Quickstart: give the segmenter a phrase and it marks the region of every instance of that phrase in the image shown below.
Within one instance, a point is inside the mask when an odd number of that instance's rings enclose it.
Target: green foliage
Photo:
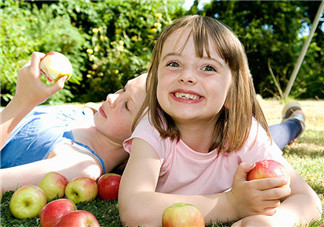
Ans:
[[[142,73],[148,69],[150,58],[155,36],[159,34],[164,26],[170,23],[172,18],[183,15],[184,11],[181,7],[183,0],[164,1],[154,0],[142,0],[118,1],[114,0],[96,1],[43,1],[27,2],[10,0],[6,2],[2,0],[0,9],[2,25],[0,29],[1,46],[2,46],[0,59],[1,69],[1,91],[2,101],[7,102],[14,95],[16,79],[16,73],[30,58],[32,51],[46,52],[55,51],[65,54],[70,60],[73,66],[73,76],[63,89],[52,97],[46,102],[50,104],[73,101],[103,101],[106,97],[107,93],[114,92],[122,87],[127,80]]]
[[[14,94],[15,90],[17,72],[30,58],[32,51],[44,52],[57,51],[66,55],[72,63],[74,72],[71,79],[62,90],[49,99],[47,103],[103,101],[106,97],[107,93],[114,92],[122,87],[127,80],[144,72],[149,68],[151,53],[155,40],[165,26],[173,20],[186,14],[192,14],[196,13],[215,17],[231,27],[245,46],[250,66],[257,92],[265,97],[278,96],[278,90],[270,74],[269,62],[274,75],[284,91],[306,38],[301,31],[309,29],[319,6],[320,2],[312,1],[212,1],[203,10],[199,9],[197,0],[191,10],[186,12],[182,7],[184,0],[130,0],[126,1],[112,0],[92,1],[88,0],[80,1],[36,1],[0,0],[0,17],[1,21],[0,34],[1,105],[5,105]],[[324,40],[322,20],[316,31],[290,94],[294,97],[305,98],[324,98],[323,86],[324,82]]]
[[[202,14],[212,16],[228,25],[238,36],[245,47],[257,92],[265,97],[279,96],[278,91],[271,76],[268,61],[274,74],[282,89],[285,90],[294,67],[305,41],[302,32],[312,23],[320,2],[302,1],[214,1],[206,5],[204,9],[200,11],[195,7],[192,10]],[[294,97],[313,98],[324,98],[324,93],[321,89],[324,84],[324,70],[323,66],[324,60],[323,49],[324,43],[322,30],[317,29],[315,34],[322,35],[322,38],[313,38],[290,95]],[[324,22],[320,22],[319,26]]]
[[[69,82],[78,84],[82,78],[82,69],[85,70],[84,63],[86,55],[81,52],[86,42],[86,34],[82,33],[79,29],[73,26],[68,15],[55,16],[52,6],[44,5],[40,10],[36,5],[19,1],[6,1],[1,3],[1,14],[3,25],[0,30],[0,34],[2,50],[0,58],[1,70],[1,93],[5,102],[13,95],[15,90],[16,77],[16,73],[26,62],[30,60],[32,51],[37,51],[45,53],[52,51],[60,52],[66,55],[70,60],[73,66],[73,76]],[[72,101],[73,95],[69,90],[71,85],[68,83],[63,90],[56,94],[47,101],[48,103],[59,102],[63,102]]]
[[[171,15],[177,12],[181,11],[181,1],[176,1],[162,2],[158,0],[144,0],[118,1],[107,0],[98,2],[92,2],[88,4],[88,8],[71,16],[75,19],[82,18],[83,22],[80,26],[91,36],[87,50],[85,50],[88,56],[86,65],[88,70],[84,76],[83,83],[79,90],[83,91],[82,101],[101,101],[105,99],[107,94],[119,90],[126,81],[135,76],[139,75],[148,69],[151,55],[151,51],[154,44],[154,39],[161,31],[163,27],[171,22]],[[71,8],[72,3],[64,2],[66,8]]]

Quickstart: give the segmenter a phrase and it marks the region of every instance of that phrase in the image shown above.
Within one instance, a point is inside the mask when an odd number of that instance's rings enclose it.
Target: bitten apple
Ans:
[[[96,181],[88,177],[79,177],[72,179],[67,185],[65,189],[65,196],[76,204],[80,202],[89,201],[91,201],[95,199],[98,193],[98,187]]]
[[[62,54],[57,52],[49,52],[41,59],[40,64],[40,69],[41,73],[45,75],[50,82],[55,81],[56,81],[61,77],[65,75],[67,76],[67,80],[71,77],[72,73],[72,66],[68,58]]]
[[[272,160],[264,160],[255,163],[255,167],[247,174],[247,179],[248,181],[258,179],[267,178],[280,177],[284,178],[287,183],[289,185],[290,177],[288,173],[288,172],[283,165],[276,161]]]
[[[44,176],[38,184],[38,187],[42,189],[46,195],[47,199],[48,202],[54,199],[55,198],[61,198],[64,196],[65,188],[68,183],[68,180],[61,174],[57,172],[49,172]]]
[[[28,186],[23,186],[16,190],[12,196],[9,203],[9,207],[11,212],[13,216],[19,219],[33,218],[34,217],[38,216],[42,208],[46,205],[47,201],[45,193],[39,188],[37,186],[31,185],[26,185]]]
[[[91,213],[87,211],[83,210],[79,210],[77,211],[73,211],[66,214],[61,217],[56,224],[55,227],[100,227],[100,226],[95,216]]]
[[[184,203],[176,203],[166,208],[163,213],[162,218],[162,226],[165,227],[183,227],[187,226],[204,227],[205,225],[205,221],[203,216],[198,208],[193,205]]]
[[[119,186],[121,178],[121,175],[116,174],[112,173],[106,173],[99,178],[98,183],[98,190],[99,198],[103,200],[109,200],[118,199],[118,194]]]
[[[70,200],[68,199],[59,199],[52,201],[44,206],[41,211],[40,214],[40,223],[41,227],[54,227],[55,225],[62,216],[72,211],[76,211],[77,209],[76,205]]]

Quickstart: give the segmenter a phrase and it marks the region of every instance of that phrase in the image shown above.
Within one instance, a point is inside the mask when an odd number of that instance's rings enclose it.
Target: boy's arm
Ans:
[[[62,77],[54,84],[50,86],[45,85],[41,80],[40,77],[39,63],[41,58],[45,55],[41,53],[33,52],[31,62],[29,62],[18,71],[17,78],[16,94],[6,107],[0,112],[0,147],[1,150],[6,140],[10,134],[22,119],[24,117],[36,106],[44,102],[48,98],[55,93],[63,88],[66,76]]]
[[[58,172],[65,176],[69,181],[76,177],[85,176],[89,177],[95,180],[100,177],[102,173],[102,169],[100,161],[95,158],[93,154],[86,152],[81,151],[74,148],[65,144],[63,144],[55,149],[57,155],[51,158],[27,164],[10,168],[0,169],[0,184],[2,187],[3,191],[15,190],[22,186],[27,185],[37,185],[42,178],[49,172]]]

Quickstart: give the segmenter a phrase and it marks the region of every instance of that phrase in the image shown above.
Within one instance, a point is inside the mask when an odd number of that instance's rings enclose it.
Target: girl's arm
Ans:
[[[272,216],[259,215],[251,216],[242,219],[235,223],[234,226],[307,226],[311,223],[321,219],[322,207],[320,199],[317,195],[312,189],[292,167],[288,163],[291,181],[290,185],[291,189],[291,193],[281,204],[276,210],[276,213]]]
[[[41,53],[33,52],[31,62],[29,62],[18,71],[17,78],[17,84],[15,96],[13,98],[8,104],[0,113],[0,148],[1,150],[6,140],[10,134],[21,120],[25,116],[36,106],[44,102],[49,97],[55,93],[63,88],[66,77],[62,77],[54,84],[50,86],[45,85],[41,80],[40,77],[39,63],[41,58],[45,55]]]
[[[238,197],[234,196],[232,191],[243,187],[246,182],[245,178],[246,174],[253,166],[247,167],[241,164],[235,175],[235,188],[227,192],[209,195],[178,195],[154,192],[157,184],[161,165],[160,160],[157,154],[151,146],[143,140],[134,138],[132,142],[132,151],[121,181],[119,195],[119,206],[120,216],[125,225],[136,226],[160,226],[162,223],[162,215],[165,208],[175,203],[183,202],[195,205],[202,213],[205,218],[206,223],[212,222],[225,222],[237,220],[242,217],[242,213],[246,215],[265,211],[259,207],[256,211],[252,209],[254,205],[261,207],[267,206],[269,202],[260,195],[259,198],[254,199],[250,204],[240,206],[240,203],[245,203],[251,197],[249,190],[245,190],[245,195],[242,191]],[[278,178],[276,179],[267,179],[257,182],[248,182],[248,184],[254,185],[258,184],[258,187],[263,187],[272,188],[267,191],[269,197],[274,198],[274,205],[278,199],[276,197],[283,197],[286,193],[284,189],[271,189],[275,187],[282,185],[282,179]],[[243,209],[243,212],[237,212]]]
[[[101,164],[92,154],[78,150],[67,145],[61,145],[55,150],[57,155],[51,158],[15,167],[8,168],[4,169],[0,169],[0,178],[3,191],[15,190],[20,187],[24,185],[31,185],[29,184],[37,185],[41,179],[45,176],[46,173],[54,171],[60,173],[66,177],[69,181],[76,177],[82,176],[86,176],[91,178],[95,180],[100,177],[102,173],[102,169]]]

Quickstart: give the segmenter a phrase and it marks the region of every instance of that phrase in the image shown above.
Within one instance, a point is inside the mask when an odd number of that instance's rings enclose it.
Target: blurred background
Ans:
[[[66,84],[63,90],[51,97],[45,104],[56,104],[76,102],[98,102],[103,101],[108,93],[118,90],[129,79],[146,71],[150,64],[151,52],[156,39],[164,28],[175,19],[185,15],[196,14],[213,17],[228,25],[237,35],[245,47],[256,90],[263,98],[282,98],[280,91],[285,89],[310,30],[321,1],[248,1],[176,0],[113,0],[91,1],[87,0],[77,1],[26,1],[0,0],[0,39],[1,45],[0,52],[1,106],[5,106],[15,93],[17,70],[30,60],[32,52],[37,51],[45,53],[52,51],[61,52],[69,58],[73,66],[73,76]],[[322,11],[319,22],[312,39],[289,96],[298,99],[311,99],[318,100],[324,98],[324,19]]]

